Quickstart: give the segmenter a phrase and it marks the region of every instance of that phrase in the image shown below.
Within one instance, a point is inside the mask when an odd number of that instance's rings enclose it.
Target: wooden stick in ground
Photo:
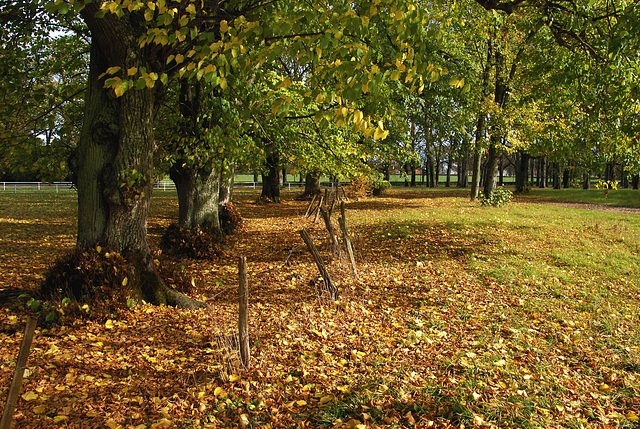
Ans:
[[[341,248],[334,230],[333,225],[330,218],[331,214],[322,208],[320,208],[321,213],[324,219],[325,225],[330,237],[330,241],[331,253],[333,258],[339,258],[340,256]]]
[[[322,206],[324,201],[324,197],[322,195],[319,200],[318,206],[315,209],[315,213],[314,221],[312,222],[316,223],[318,221],[320,214],[320,209]],[[312,212],[313,214],[313,211]]]
[[[306,209],[305,217],[308,217],[312,212],[312,207],[317,197],[317,194],[314,194],[312,199],[308,206],[307,211]]]
[[[352,269],[353,276],[357,278],[357,270],[354,253],[351,241],[348,235],[346,225],[346,221],[343,213],[343,217],[339,218],[338,220],[343,234],[343,238],[346,245],[347,251],[351,265]]]
[[[0,424],[0,429],[9,429],[13,416],[14,411],[18,400],[28,357],[33,338],[36,325],[37,319],[29,316],[27,320],[24,337],[20,349],[16,365],[16,370],[9,391],[9,393]]]
[[[339,296],[337,288],[331,279],[329,274],[327,270],[317,249],[313,243],[311,238],[306,230],[302,229],[300,232],[301,237],[307,246],[315,261],[321,275],[324,281],[325,287],[330,294],[331,298],[335,301],[339,298]]]
[[[239,345],[241,361],[244,368],[249,368],[251,364],[250,359],[249,337],[248,328],[248,286],[246,257],[240,255],[238,267],[239,285],[239,317],[238,321],[239,333]]]

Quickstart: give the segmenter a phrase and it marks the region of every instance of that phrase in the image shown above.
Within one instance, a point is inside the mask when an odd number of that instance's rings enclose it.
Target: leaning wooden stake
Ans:
[[[240,255],[238,267],[239,283],[239,317],[238,321],[239,333],[239,342],[241,362],[244,368],[249,368],[251,364],[250,359],[249,337],[248,328],[248,279],[246,261],[246,257]]]
[[[330,242],[331,254],[333,258],[339,258],[341,253],[341,248],[330,218],[331,216],[331,211],[327,212],[324,208],[321,207],[320,210],[324,220],[326,228],[329,234]],[[332,204],[331,210],[334,208]]]
[[[327,270],[317,249],[313,243],[311,238],[306,230],[302,229],[300,232],[301,237],[307,246],[313,257],[321,275],[324,281],[325,287],[334,301],[338,299],[339,296],[337,288],[331,279],[329,274]]]
[[[33,338],[36,325],[37,319],[29,316],[26,324],[25,333],[17,359],[16,368],[5,407],[0,425],[0,429],[9,429],[13,416],[13,415],[19,396],[26,364]]]
[[[347,250],[349,258],[352,268],[353,277],[357,277],[357,270],[353,248],[346,226],[345,205],[343,201],[341,204],[341,216],[338,220],[343,234],[343,239],[346,245]]]
[[[313,213],[315,210],[315,215],[313,223],[315,223],[318,221],[320,214],[320,209],[325,201],[323,196],[321,196],[319,200],[319,202],[315,209],[311,212]]]
[[[305,217],[309,217],[309,216],[312,212],[312,208],[315,201],[317,197],[317,194],[314,194],[312,199],[308,206],[307,211],[306,209]]]

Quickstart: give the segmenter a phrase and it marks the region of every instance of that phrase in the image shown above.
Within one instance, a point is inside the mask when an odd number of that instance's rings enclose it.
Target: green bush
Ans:
[[[484,194],[479,197],[479,201],[481,202],[482,206],[488,206],[501,207],[506,205],[510,202],[513,197],[513,192],[502,187],[499,187],[491,193],[489,197],[485,197]]]
[[[391,188],[392,186],[390,182],[385,180],[381,180],[381,181],[376,182],[373,184],[373,188],[372,192],[373,196],[380,196],[383,192],[384,191]]]

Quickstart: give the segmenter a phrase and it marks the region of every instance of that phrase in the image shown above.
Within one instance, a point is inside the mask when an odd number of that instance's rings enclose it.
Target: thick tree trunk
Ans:
[[[640,175],[636,174],[632,176],[631,185],[634,190],[636,190],[639,188],[640,180]]]
[[[276,203],[281,203],[280,190],[280,174],[281,172],[279,167],[280,157],[278,153],[274,151],[272,151],[267,154],[265,167],[266,173],[263,170],[262,176],[263,184],[261,198],[270,200]]]
[[[153,157],[155,146],[153,127],[155,98],[154,89],[129,90],[117,98],[112,88],[104,88],[104,78],[99,77],[110,67],[118,66],[124,69],[149,67],[145,54],[138,46],[138,39],[145,27],[138,27],[138,17],[126,14],[121,18],[108,14],[102,19],[94,18],[99,4],[92,3],[83,8],[82,15],[92,34],[89,81],[85,103],[85,115],[77,150],[78,164],[78,247],[88,247],[103,244],[122,254],[135,269],[136,278],[129,279],[129,287],[147,302],[173,304],[196,308],[198,304],[168,288],[157,273],[147,239],[147,219],[153,180]]]
[[[176,186],[179,206],[178,223],[181,228],[192,228],[205,225],[220,233],[219,214],[219,200],[221,185],[221,175],[217,168],[209,168],[193,169],[174,165],[170,170],[170,176]]]
[[[235,179],[235,165],[231,165],[228,170],[222,174],[222,178],[220,186],[219,198],[218,202],[220,206],[228,203],[233,200],[233,191]]]
[[[496,172],[497,174],[498,161],[500,156],[498,147],[496,146],[500,143],[493,137],[489,147],[487,159],[486,171],[484,183],[484,197],[489,198],[491,194],[496,188],[497,179]]]
[[[314,171],[309,173],[305,176],[305,189],[304,194],[319,194],[321,191],[320,185],[320,181],[321,173],[318,171]]]
[[[582,187],[584,190],[588,190],[590,187],[590,172],[587,172],[583,174],[583,182]]]

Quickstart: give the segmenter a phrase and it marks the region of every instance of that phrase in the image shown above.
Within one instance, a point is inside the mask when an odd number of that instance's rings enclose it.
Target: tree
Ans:
[[[305,83],[303,102],[314,101],[323,107],[313,116],[321,128],[327,127],[331,118],[351,122],[367,136],[384,137],[383,124],[371,127],[371,119],[352,107],[350,103],[364,93],[376,94],[385,81],[404,78],[413,90],[421,88],[423,74],[428,67],[427,44],[421,29],[423,19],[420,10],[410,3],[394,2],[382,5],[333,4],[321,7],[292,2],[247,2],[232,6],[227,3],[213,4],[103,1],[74,5],[91,33],[90,73],[85,105],[85,118],[77,150],[79,215],[78,226],[78,247],[90,247],[103,243],[125,256],[134,267],[138,276],[129,283],[149,302],[192,304],[178,298],[158,276],[146,237],[146,222],[153,179],[153,158],[156,144],[153,127],[157,99],[172,76],[206,82],[225,90],[234,74],[261,79],[260,67],[287,52],[313,67],[314,73]],[[291,106],[291,100],[269,98],[261,102],[270,104],[274,116],[286,115]],[[69,3],[49,3],[49,9],[65,15],[70,12]],[[281,86],[288,87],[292,81],[283,80]]]

